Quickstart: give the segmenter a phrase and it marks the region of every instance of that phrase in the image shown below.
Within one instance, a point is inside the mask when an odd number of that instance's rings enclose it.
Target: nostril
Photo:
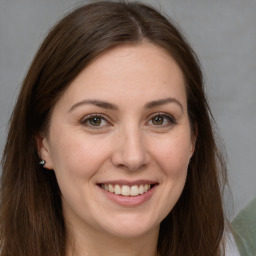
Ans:
[[[137,138],[134,138],[134,136],[125,136],[124,135],[125,139],[120,139],[117,144],[112,153],[112,163],[116,166],[123,169],[125,168],[128,170],[135,171],[139,170],[148,164],[150,158],[146,149],[141,141],[143,139],[135,137]]]

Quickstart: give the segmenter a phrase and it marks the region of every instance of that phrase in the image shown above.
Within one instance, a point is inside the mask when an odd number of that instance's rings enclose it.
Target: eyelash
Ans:
[[[91,114],[87,116],[86,116],[81,120],[81,124],[84,126],[86,126],[92,129],[102,129],[107,126],[111,126],[111,124],[108,120],[109,118],[102,114]],[[153,122],[153,119],[158,117],[162,118],[162,119],[164,123],[167,118],[167,124],[163,124],[155,125],[157,124],[152,124],[150,125],[155,127],[153,128],[160,129],[158,128],[168,127],[177,123],[174,117],[168,114],[164,113],[156,113],[152,115],[151,115],[149,119],[150,120],[146,123]],[[92,121],[93,118],[97,118],[100,119],[100,123],[99,126],[90,124],[89,122]],[[103,121],[109,124],[106,125],[101,125],[102,121]]]
[[[152,122],[154,118],[159,117],[163,119],[163,123],[166,118],[167,120],[167,124],[156,125],[152,124],[156,129],[166,127],[168,127],[172,125],[177,124],[177,122],[175,118],[171,115],[166,113],[160,113],[162,112],[154,114],[151,116],[150,117],[150,121]]]
[[[91,122],[93,118],[97,118],[101,120],[102,123],[102,119],[103,120],[109,124],[107,126],[110,126],[110,122],[109,122],[107,117],[105,115],[99,114],[91,114],[87,116],[86,116],[82,119],[81,124],[88,127],[92,129],[104,129],[102,128],[106,126],[104,124],[104,126],[100,126],[101,124],[99,126],[95,126],[91,124],[89,124],[90,120]]]

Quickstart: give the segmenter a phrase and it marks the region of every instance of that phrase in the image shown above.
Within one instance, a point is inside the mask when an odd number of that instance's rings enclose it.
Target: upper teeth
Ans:
[[[117,185],[107,184],[102,184],[101,187],[106,190],[112,193],[114,193],[118,195],[129,196],[138,196],[139,194],[143,194],[149,190],[151,186],[149,185],[151,184],[142,184],[138,186],[139,185],[134,185],[130,186],[126,185],[121,185],[115,184]]]

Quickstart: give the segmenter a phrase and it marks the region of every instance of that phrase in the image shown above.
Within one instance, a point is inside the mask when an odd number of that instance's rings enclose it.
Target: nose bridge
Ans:
[[[143,132],[138,126],[134,125],[130,125],[120,129],[118,139],[117,146],[115,150],[113,158],[115,166],[116,165],[125,167],[130,170],[137,170],[141,168],[142,166],[146,165],[149,159],[146,146],[145,143],[145,139],[143,135]]]

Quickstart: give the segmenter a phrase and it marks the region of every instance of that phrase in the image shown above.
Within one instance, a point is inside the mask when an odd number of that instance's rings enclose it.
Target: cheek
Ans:
[[[158,143],[155,143],[155,147],[154,154],[155,161],[163,174],[162,179],[162,185],[161,198],[158,203],[161,207],[161,214],[160,218],[161,220],[165,218],[173,208],[177,202],[183,190],[186,181],[188,165],[189,161],[189,155],[190,141],[187,135],[183,136],[166,138]]]
[[[66,175],[76,177],[78,178],[87,176],[88,177],[92,176],[100,167],[106,158],[108,153],[105,142],[99,143],[99,140],[89,138],[82,133],[72,133],[68,134],[67,132],[63,133],[59,132],[58,134],[55,134],[51,149],[51,156],[53,163],[54,169],[57,175]]]
[[[190,157],[190,140],[187,135],[173,138],[168,138],[154,145],[155,149],[154,151],[154,155],[156,162],[160,165],[162,169],[168,176],[177,177],[177,178],[185,172],[186,173]]]

